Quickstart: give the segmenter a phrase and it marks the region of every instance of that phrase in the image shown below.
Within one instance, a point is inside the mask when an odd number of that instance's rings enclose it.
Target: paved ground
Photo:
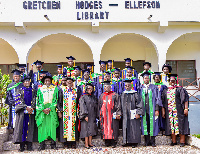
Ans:
[[[155,154],[153,153],[164,154],[200,154],[200,149],[190,146],[181,147],[178,145],[174,146],[174,147],[167,145],[160,145],[156,147],[146,147],[140,146],[136,148],[126,147],[117,147],[113,149],[113,148],[98,147],[90,149],[81,148],[77,149],[68,149],[50,150],[45,150],[41,152],[36,151],[30,152],[25,151],[25,152],[22,153],[44,154],[66,154],[71,153],[69,154],[78,153],[83,154],[94,153],[116,154],[120,154],[131,153],[139,154],[137,153],[146,154]],[[14,151],[6,151],[2,153],[4,154],[23,154],[16,150]]]

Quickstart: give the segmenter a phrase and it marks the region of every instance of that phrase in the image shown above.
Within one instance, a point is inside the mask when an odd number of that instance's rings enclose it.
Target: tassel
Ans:
[[[38,82],[40,79],[39,74],[39,70],[38,73]]]
[[[107,63],[106,65],[106,72],[107,70]]]
[[[131,67],[132,65],[132,59],[131,61]]]
[[[74,61],[74,68],[75,66],[75,59]]]
[[[62,75],[63,73],[63,64],[62,66]]]
[[[112,61],[112,70],[113,68],[113,59]]]
[[[92,78],[91,73],[90,71],[90,78]]]
[[[82,77],[82,70],[81,72],[81,79]]]
[[[93,71],[93,65],[92,67],[92,73]]]
[[[122,80],[123,78],[123,69],[122,71]]]

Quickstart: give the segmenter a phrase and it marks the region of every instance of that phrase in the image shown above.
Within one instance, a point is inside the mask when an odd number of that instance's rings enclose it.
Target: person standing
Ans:
[[[119,131],[119,122],[121,114],[121,107],[120,103],[119,96],[118,94],[112,91],[110,91],[111,88],[110,81],[105,81],[103,82],[104,86],[104,90],[105,92],[100,95],[98,106],[100,125],[102,133],[102,137],[105,141],[105,145],[108,146],[112,145],[113,148],[115,148],[117,143]]]
[[[89,147],[93,147],[94,146],[92,143],[92,136],[98,135],[97,134],[97,127],[96,122],[98,107],[98,101],[94,94],[94,85],[90,83],[87,83],[86,86],[86,93],[84,93],[81,97],[79,102],[80,104],[80,110],[79,115],[81,123],[81,127],[80,138],[85,138],[85,148],[89,149]]]
[[[56,146],[56,129],[59,125],[58,118],[56,111],[56,108],[58,100],[58,87],[52,85],[52,77],[48,76],[46,76],[41,80],[43,84],[38,87],[36,103],[36,114],[35,118],[38,129],[38,140],[40,144],[40,146],[38,150],[40,151],[45,149],[45,141],[46,139],[50,139],[51,141],[51,148],[53,149],[57,149]]]

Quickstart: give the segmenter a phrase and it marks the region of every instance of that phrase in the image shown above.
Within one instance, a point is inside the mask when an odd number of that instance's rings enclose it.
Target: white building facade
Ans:
[[[200,76],[200,45],[200,8],[200,1],[196,0],[169,0],[149,1],[103,0],[99,1],[71,0],[49,1],[28,1],[20,0],[16,1],[10,0],[0,0],[0,57],[0,67],[4,73],[9,72],[14,68],[16,63],[26,63],[30,66],[34,61],[39,60],[43,61],[47,64],[46,69],[51,68],[55,64],[67,62],[65,56],[74,56],[77,63],[90,63],[94,62],[95,68],[95,72],[99,72],[99,60],[106,60],[111,59],[115,60],[116,66],[122,66],[124,59],[128,57],[139,63],[135,63],[135,65],[142,65],[142,62],[147,61],[152,62],[152,71],[161,71],[163,64],[168,63],[172,65],[174,73],[178,73],[183,78],[191,78],[190,83]],[[142,69],[142,66],[134,66],[134,67]]]

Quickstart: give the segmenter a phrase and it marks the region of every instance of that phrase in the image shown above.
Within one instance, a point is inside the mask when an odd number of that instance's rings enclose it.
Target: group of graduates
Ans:
[[[71,56],[66,58],[68,59],[68,66],[58,65],[58,75],[51,76],[49,72],[43,70],[43,62],[39,61],[34,62],[38,72],[33,72],[33,64],[29,73],[25,73],[26,64],[19,64],[19,69],[12,70],[13,76],[13,82],[8,86],[6,102],[9,106],[9,120],[8,129],[14,129],[13,143],[20,144],[20,151],[24,151],[27,144],[27,150],[32,151],[32,142],[39,142],[40,146],[38,150],[45,150],[45,140],[51,140],[51,148],[56,150],[56,138],[68,148],[76,148],[76,143],[80,137],[85,140],[85,148],[93,147],[92,141],[92,137],[97,135],[99,127],[101,131],[101,136],[105,141],[106,146],[116,147],[119,133],[119,127],[121,124],[123,135],[123,146],[129,146],[136,147],[141,141],[141,135],[145,135],[145,146],[156,146],[155,142],[155,138],[160,131],[164,131],[166,135],[171,135],[172,141],[171,146],[177,145],[176,136],[180,135],[180,146],[185,146],[185,136],[190,134],[188,118],[189,98],[187,91],[182,87],[178,85],[178,78],[177,74],[171,74],[172,67],[166,63],[162,68],[163,72],[151,72],[151,63],[147,62],[143,62],[144,70],[139,74],[132,66],[132,61],[129,57],[125,59],[125,69],[121,70],[114,67],[114,60],[100,61],[100,73],[93,73],[93,64],[87,64],[87,69],[81,70],[80,66],[75,66],[75,58]]]

